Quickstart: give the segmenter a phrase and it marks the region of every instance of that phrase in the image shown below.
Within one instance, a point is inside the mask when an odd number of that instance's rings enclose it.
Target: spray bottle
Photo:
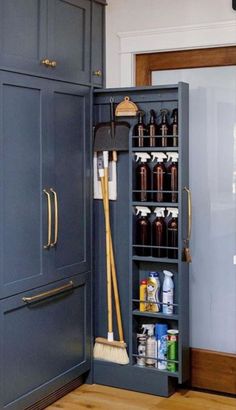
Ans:
[[[151,224],[147,217],[148,214],[151,213],[150,209],[146,207],[138,206],[136,208],[136,215],[139,215],[141,212],[141,216],[137,219],[136,226],[136,244],[139,245],[146,246],[150,246],[151,240]],[[150,256],[150,248],[148,247],[137,247],[135,251],[136,254],[140,256]]]
[[[173,118],[173,121],[171,125],[170,126],[170,134],[173,135],[172,145],[173,147],[177,147],[178,145],[178,108],[174,108],[172,112],[171,118]]]
[[[163,202],[164,199],[163,190],[166,190],[166,183],[165,178],[166,170],[163,162],[167,157],[164,153],[160,152],[151,152],[152,160],[152,161],[157,160],[157,164],[153,167],[153,191],[158,191],[155,193],[153,193],[153,200],[156,202]]]
[[[156,339],[154,335],[154,329],[155,325],[153,324],[143,324],[142,327],[147,335],[146,348],[146,356],[150,358],[146,358],[146,365],[152,367],[156,367],[157,365],[157,343]]]
[[[169,127],[167,119],[167,115],[169,111],[166,109],[162,109],[160,110],[161,116],[161,122],[159,125],[158,130],[158,134],[162,136],[162,138],[158,138],[162,141],[159,141],[159,146],[165,147],[168,145],[167,142],[167,136],[169,131]]]
[[[178,200],[178,193],[174,191],[178,191],[178,158],[179,156],[177,152],[167,152],[167,162],[171,162],[167,169],[167,190],[172,191],[170,195],[170,201],[173,202],[177,202]]]
[[[150,272],[147,281],[147,311],[154,312],[159,312],[160,310],[160,303],[159,305],[160,299],[159,300],[160,290],[160,281],[158,272]]]
[[[152,234],[153,241],[152,241],[154,246],[160,246],[158,247],[166,246],[166,233],[165,214],[164,215],[165,209],[166,208],[156,207],[154,211],[156,218],[153,222],[152,225]],[[152,253],[153,257],[162,258],[166,257],[166,249],[158,248],[153,248],[153,252]]]
[[[156,137],[158,132],[157,129],[158,129],[157,125],[155,121],[156,117],[155,111],[152,108],[150,111],[150,121],[148,125],[147,126],[147,135],[151,136],[150,137],[149,142],[149,146],[151,147],[155,147],[156,145]]]
[[[178,248],[178,208],[167,208],[168,213],[167,217],[171,215],[171,218],[168,223],[167,230],[167,244],[168,248],[174,247]],[[179,258],[178,257],[178,249],[168,249],[168,258],[175,259]]]
[[[174,283],[172,279],[173,273],[169,271],[165,270],[163,270],[164,275],[164,279],[162,289],[162,303],[163,301],[162,309],[164,314],[168,314],[171,315],[173,314],[173,310],[174,290]]]
[[[139,147],[144,147],[145,145],[145,138],[144,138],[146,135],[146,126],[143,119],[144,115],[145,115],[143,111],[138,111],[137,116],[138,114],[138,121],[136,125],[134,126],[133,133],[134,137],[135,136],[139,138],[134,138],[134,146]]]
[[[166,370],[167,368],[167,349],[168,335],[167,333],[168,329],[168,324],[159,323],[155,325],[155,333],[157,341],[157,350],[158,366],[157,364],[158,369],[162,370]]]
[[[151,194],[146,191],[150,190],[151,182],[151,172],[149,167],[147,164],[147,160],[151,158],[149,154],[144,152],[136,152],[135,154],[137,163],[140,159],[140,164],[137,166],[136,171],[136,189],[140,191],[136,194],[138,202],[139,201],[140,201],[144,202],[149,200],[150,195]]]
[[[137,333],[137,354],[138,352],[137,361],[137,365],[140,366],[145,366],[146,364],[146,348],[147,336],[144,328]]]

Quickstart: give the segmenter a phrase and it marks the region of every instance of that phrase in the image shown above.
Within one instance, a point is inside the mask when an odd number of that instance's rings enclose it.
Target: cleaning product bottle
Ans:
[[[147,136],[150,136],[149,141],[149,146],[151,147],[155,147],[156,145],[157,127],[158,129],[155,119],[156,119],[156,115],[154,110],[152,108],[150,111],[150,121],[148,125],[147,126]]]
[[[160,303],[159,305],[160,299],[160,283],[159,276],[158,272],[150,272],[147,281],[147,311],[155,312],[159,312],[160,310]]]
[[[147,133],[146,126],[144,122],[144,115],[145,115],[143,111],[138,111],[137,115],[138,117],[138,121],[136,125],[134,126],[133,131],[133,136],[137,137],[139,138],[134,138],[134,146],[138,147],[142,147],[146,146],[146,141],[144,137],[145,137]]]
[[[174,108],[172,112],[171,118],[173,118],[173,121],[170,127],[169,131],[172,136],[173,136],[172,141],[172,142],[171,146],[176,147],[178,146],[178,108]]]
[[[156,207],[154,211],[156,218],[153,222],[152,225],[152,245],[161,247],[166,246],[166,230],[165,217],[164,213],[166,208]],[[166,257],[166,249],[158,248],[153,248],[152,251],[152,255],[153,257],[162,258]]]
[[[168,223],[167,230],[167,244],[168,248],[176,247],[177,248],[178,246],[178,208],[167,208],[168,213],[167,217],[171,215],[171,218]],[[172,249],[168,249],[168,258],[177,259],[178,257],[178,249]]]
[[[139,298],[140,302],[139,305],[139,309],[141,312],[146,311],[147,303],[146,305],[147,295],[147,280],[145,279],[140,282],[139,293]]]
[[[173,273],[169,271],[165,270],[163,270],[164,275],[164,279],[162,289],[162,304],[163,302],[162,309],[163,313],[166,314],[172,315],[173,314],[173,310],[174,290],[174,283],[172,279]]]
[[[146,349],[146,357],[147,355],[146,362],[146,366],[155,367],[157,366],[157,343],[156,339],[154,335],[154,324],[145,324],[141,326],[143,327],[141,328],[145,329],[145,333],[147,334]]]
[[[146,349],[147,337],[145,333],[145,332],[144,328],[141,333],[137,333],[137,355],[138,353],[137,361],[137,365],[140,366],[145,366],[146,364]]]
[[[148,207],[137,206],[136,209],[136,215],[142,214],[141,215],[137,220],[136,225],[136,243],[137,245],[141,245],[144,247],[139,247],[135,248],[135,251],[136,255],[143,256],[150,256],[150,247],[146,247],[146,246],[150,246],[151,242],[151,224],[147,217],[148,213],[152,213]]]
[[[153,193],[153,200],[156,202],[163,202],[164,198],[163,190],[166,190],[166,180],[165,176],[166,174],[166,170],[163,162],[167,157],[164,153],[160,152],[151,152],[152,160],[153,162],[156,158],[157,162],[156,164],[153,168],[152,176],[153,184],[153,191],[158,191]]]
[[[160,110],[161,114],[161,122],[158,127],[158,134],[162,136],[162,138],[157,138],[161,141],[159,141],[159,146],[165,147],[168,146],[167,140],[168,140],[167,136],[169,132],[169,127],[167,119],[167,115],[169,111],[166,109],[162,109]]]
[[[157,350],[158,366],[157,364],[158,369],[162,370],[166,370],[167,368],[167,357],[168,345],[167,347],[168,340],[168,336],[167,332],[168,330],[168,326],[167,324],[157,323],[155,327],[155,333],[157,341]]]
[[[140,163],[137,167],[135,173],[136,171],[136,189],[141,192],[136,193],[136,197],[138,201],[142,201],[143,202],[148,201],[150,197],[150,193],[146,191],[150,190],[151,184],[151,172],[149,167],[147,164],[147,160],[151,158],[150,155],[144,152],[136,152],[135,154],[137,163],[140,159]]]
[[[167,168],[167,175],[166,186],[168,191],[173,191],[168,195],[168,199],[172,202],[177,202],[178,200],[178,189],[178,158],[179,156],[177,152],[167,152],[167,161],[169,164]]]

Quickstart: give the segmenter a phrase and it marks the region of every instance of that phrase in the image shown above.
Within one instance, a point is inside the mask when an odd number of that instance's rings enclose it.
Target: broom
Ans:
[[[109,215],[109,205],[108,182],[108,151],[103,152],[104,160],[104,170],[100,168],[99,173],[101,181],[102,194],[105,220],[106,238],[106,256],[107,278],[107,291],[108,313],[108,332],[107,339],[99,337],[95,339],[94,354],[94,358],[97,359],[104,360],[120,364],[129,364],[129,359],[126,350],[126,345],[123,339],[123,333],[120,309],[119,299],[116,275],[112,242]],[[114,289],[117,318],[120,341],[114,341],[112,322],[112,305],[111,282],[111,272],[112,270],[113,287]]]

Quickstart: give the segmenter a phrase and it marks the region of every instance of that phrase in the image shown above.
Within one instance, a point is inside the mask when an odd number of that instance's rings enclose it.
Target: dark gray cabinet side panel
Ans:
[[[0,245],[1,253],[0,276],[0,297],[5,297],[24,290],[39,286],[44,283],[49,261],[47,251],[43,251],[43,245],[46,241],[47,219],[46,199],[43,193],[43,188],[49,184],[48,170],[49,160],[47,154],[49,150],[46,135],[45,119],[47,110],[46,105],[46,90],[43,80],[1,72],[0,77],[0,96],[1,100],[0,109],[1,113],[0,120],[0,160],[1,166],[0,173],[1,177],[0,192]]]
[[[90,28],[91,2],[87,0],[50,0],[48,3],[48,59],[57,61],[57,67],[53,70],[55,78],[59,78],[80,83],[89,83],[90,79]]]
[[[55,254],[55,269],[58,279],[64,277],[87,271],[91,269],[91,249],[91,175],[92,170],[91,157],[90,116],[91,105],[90,101],[90,89],[85,87],[80,87],[75,85],[53,84],[51,91],[51,100],[53,127],[52,133],[54,136],[54,168],[55,180],[54,187],[58,196],[59,218],[59,226],[58,241],[56,247],[50,250]]]
[[[43,74],[44,70],[44,67],[40,65],[40,60],[45,56],[46,52],[47,22],[47,11],[46,13],[47,4],[47,0],[0,0],[0,67],[18,71],[19,70],[24,70],[38,74]]]
[[[91,28],[92,32],[91,51],[92,55],[91,56],[92,60],[91,67],[91,82],[96,86],[100,86],[104,85],[104,79],[105,69],[104,65],[105,57],[105,9],[104,5],[94,2],[93,1],[92,8],[92,21]]]
[[[73,278],[74,288],[60,293],[56,296],[49,297],[34,303],[23,303],[22,296],[31,296],[69,284],[69,280],[64,280],[39,289],[0,301],[0,327],[1,331],[0,350],[0,409],[22,410],[84,373],[90,368],[91,352],[90,341],[91,337],[90,280],[90,272]]]

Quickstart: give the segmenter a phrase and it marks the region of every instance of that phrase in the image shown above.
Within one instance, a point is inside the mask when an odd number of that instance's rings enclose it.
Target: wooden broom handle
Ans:
[[[104,168],[104,202],[106,203],[106,207],[104,210],[105,220],[106,242],[106,257],[107,279],[107,292],[108,324],[108,332],[111,333],[113,332],[112,317],[112,294],[111,273],[111,264],[110,251],[109,230],[109,225],[110,227],[109,218],[109,210],[107,206],[107,201],[109,201],[108,194],[108,168]]]
[[[117,281],[117,277],[115,264],[114,255],[113,245],[111,232],[110,223],[110,217],[109,220],[109,238],[110,252],[111,270],[113,289],[115,302],[118,330],[120,342],[124,342],[123,328],[122,323],[121,311],[120,304],[118,286]],[[101,178],[101,186],[103,202],[104,209],[104,213],[107,206],[107,202],[105,199],[105,193],[104,180],[105,179]],[[108,207],[109,205],[109,195],[108,197]],[[108,210],[108,215],[109,213],[109,208]]]

